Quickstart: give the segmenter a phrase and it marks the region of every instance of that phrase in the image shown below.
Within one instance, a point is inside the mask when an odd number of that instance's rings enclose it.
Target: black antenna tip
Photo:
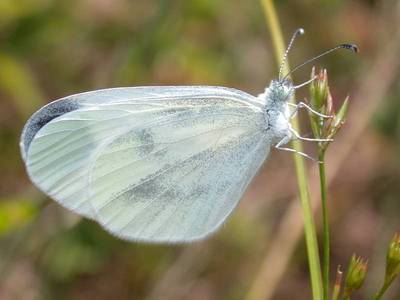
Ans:
[[[340,47],[346,49],[348,49],[356,53],[359,51],[357,45],[353,44],[341,44]]]

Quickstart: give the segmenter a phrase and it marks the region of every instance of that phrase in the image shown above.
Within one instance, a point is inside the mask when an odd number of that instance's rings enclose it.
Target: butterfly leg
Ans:
[[[286,147],[282,147],[282,145],[284,145],[290,141],[290,137],[285,137],[275,145],[275,149],[287,151],[293,153],[295,153],[302,156],[315,162],[321,163],[321,162],[305,153],[301,152],[291,148]]]
[[[290,131],[294,136],[297,139],[305,141],[318,142],[330,142],[334,140],[332,139],[324,139],[308,138],[300,136],[298,132],[292,128],[290,127],[289,129]]]
[[[309,111],[322,118],[331,118],[334,116],[330,116],[322,114],[318,112],[312,108],[307,104],[303,102],[298,102],[297,104],[289,103],[287,104],[295,107],[295,109],[291,114],[289,118],[290,119],[292,119],[296,115],[300,108],[305,108]]]

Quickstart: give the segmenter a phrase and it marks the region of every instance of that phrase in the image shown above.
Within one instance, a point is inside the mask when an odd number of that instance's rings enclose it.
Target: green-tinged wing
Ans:
[[[217,87],[135,87],[102,90],[74,95],[48,104],[32,116],[25,127],[21,139],[21,151],[31,180],[43,191],[62,205],[82,215],[92,218],[96,218],[89,200],[89,177],[95,155],[116,137],[120,137],[130,132],[136,132],[156,126],[165,132],[165,141],[172,143],[173,139],[168,141],[168,127],[162,127],[167,123],[170,129],[173,124],[187,124],[187,128],[181,129],[191,135],[192,126],[183,120],[203,118],[206,126],[218,133],[221,117],[224,123],[229,114],[248,120],[246,126],[249,133],[262,127],[261,106],[254,97],[237,90]],[[151,144],[142,146],[138,151],[151,153]],[[196,147],[194,140],[186,145]],[[205,114],[209,114],[213,117],[204,118]]]

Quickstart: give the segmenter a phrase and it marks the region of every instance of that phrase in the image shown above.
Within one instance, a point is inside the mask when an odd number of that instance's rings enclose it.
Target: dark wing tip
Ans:
[[[66,97],[52,102],[44,106],[34,113],[29,119],[25,125],[22,132],[20,142],[21,153],[24,160],[25,161],[28,150],[31,143],[37,132],[44,126],[52,120],[64,114],[75,110],[79,108],[79,103],[74,98]]]

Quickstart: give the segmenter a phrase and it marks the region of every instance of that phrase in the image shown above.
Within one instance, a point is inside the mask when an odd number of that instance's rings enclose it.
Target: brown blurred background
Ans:
[[[18,146],[21,129],[29,116],[47,102],[74,93],[115,86],[200,84],[230,86],[255,94],[260,93],[277,73],[270,36],[259,1],[197,0],[112,0],[0,0],[0,299],[310,299],[307,257],[302,235],[302,218],[298,203],[296,179],[290,154],[273,151],[236,211],[223,228],[208,240],[190,245],[147,245],[124,242],[109,235],[93,222],[81,219],[49,200],[30,183],[25,173]],[[353,252],[369,259],[369,273],[364,287],[354,299],[370,299],[382,281],[386,246],[392,235],[400,229],[400,87],[399,83],[400,11],[398,1],[305,0],[301,1],[275,1],[286,40],[297,27],[304,27],[306,35],[299,38],[289,56],[292,66],[338,43],[351,42],[359,44],[359,55],[339,51],[318,61],[315,65],[328,68],[331,89],[336,106],[349,94],[351,101],[348,121],[328,152],[329,195],[332,233],[332,276],[338,264],[345,266]],[[318,204],[318,184],[314,163],[308,162],[314,204]],[[294,82],[299,83],[309,78],[311,65],[294,74]],[[399,284],[394,284],[386,299],[399,299]],[[305,113],[301,116],[304,134],[310,132]],[[305,88],[296,95],[304,99],[309,91]],[[306,145],[306,153],[315,153],[314,145]]]

